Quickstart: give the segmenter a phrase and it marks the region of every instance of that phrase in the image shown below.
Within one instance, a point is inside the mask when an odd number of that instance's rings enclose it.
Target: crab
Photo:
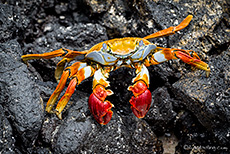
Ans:
[[[156,65],[173,59],[180,59],[184,62],[197,68],[206,71],[206,76],[208,77],[210,73],[210,69],[207,63],[201,61],[198,55],[194,51],[181,49],[160,47],[148,41],[148,39],[156,38],[171,35],[180,30],[188,26],[193,17],[192,15],[188,15],[179,25],[162,30],[142,38],[138,37],[134,37],[116,38],[98,43],[88,50],[82,51],[75,51],[63,48],[43,54],[33,54],[23,55],[21,58],[26,64],[28,60],[44,58],[44,59],[48,59],[60,56],[63,58],[57,65],[55,72],[55,77],[58,82],[59,83],[47,102],[46,109],[47,113],[55,113],[62,120],[62,112],[75,90],[75,87],[87,78],[93,76],[92,93],[89,97],[88,102],[89,108],[93,116],[99,124],[106,125],[111,120],[113,113],[112,109],[113,105],[110,101],[106,100],[106,97],[113,94],[111,90],[107,88],[110,84],[108,80],[109,73],[123,67],[131,68],[136,70],[136,75],[132,80],[133,85],[129,86],[127,90],[132,91],[133,95],[130,100],[131,108],[132,111],[137,118],[144,118],[150,107],[152,99],[151,93],[148,88],[150,83],[149,74],[147,67],[152,65]],[[57,104],[55,110],[52,110],[66,84],[67,79],[71,79],[66,91]],[[65,68],[66,64],[73,60],[77,61],[70,66]]]

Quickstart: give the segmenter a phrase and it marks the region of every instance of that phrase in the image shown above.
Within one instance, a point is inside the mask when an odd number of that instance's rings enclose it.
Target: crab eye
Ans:
[[[140,40],[139,42],[139,46],[142,46],[143,44],[143,40]]]
[[[104,50],[108,49],[107,48],[107,46],[104,42],[103,45],[102,45]]]

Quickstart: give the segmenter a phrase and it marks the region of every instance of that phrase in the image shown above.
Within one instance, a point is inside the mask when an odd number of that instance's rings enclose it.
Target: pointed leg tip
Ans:
[[[45,110],[47,111],[45,112],[51,113],[51,111],[52,107],[47,106]]]
[[[59,113],[59,111],[55,111],[56,114],[59,119],[62,120],[62,113]]]
[[[193,15],[188,15],[187,18],[193,18]]]
[[[210,75],[210,71],[206,71],[206,77],[208,78]]]

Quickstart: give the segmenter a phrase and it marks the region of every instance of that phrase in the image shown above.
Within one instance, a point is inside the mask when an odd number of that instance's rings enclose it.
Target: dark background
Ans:
[[[0,153],[32,153],[36,154],[61,153],[140,153],[206,153],[225,154],[230,153],[230,68],[229,64],[230,50],[230,5],[228,0],[205,1],[201,0],[190,1],[186,0],[163,1],[159,0],[69,0],[58,1],[54,0],[0,0],[0,116]],[[59,120],[54,114],[47,114],[44,110],[47,101],[57,85],[54,76],[56,65],[61,58],[57,58],[50,60],[31,60],[28,66],[22,62],[20,57],[25,54],[34,53],[43,53],[63,47],[74,50],[85,50],[102,41],[115,38],[126,37],[142,37],[171,26],[176,26],[190,13],[194,17],[189,26],[172,36],[150,40],[159,46],[195,50],[201,59],[210,65],[211,73],[209,78],[205,78],[205,72],[200,70],[194,70],[188,65],[179,60],[171,61],[155,66],[149,66],[150,78],[150,88],[153,98],[150,110],[144,119],[137,119],[132,113],[129,102],[132,94],[126,90],[135,75],[135,71],[124,67],[110,74],[111,88],[115,94],[107,98],[115,105],[113,119],[105,126],[101,126],[93,119],[88,108],[88,97],[92,92],[92,78],[88,79],[78,86],[63,114],[63,120]]]

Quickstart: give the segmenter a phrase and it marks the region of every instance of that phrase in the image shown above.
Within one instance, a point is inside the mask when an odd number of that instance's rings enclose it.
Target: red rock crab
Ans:
[[[59,101],[56,107],[55,112],[61,120],[61,113],[65,107],[74,92],[76,86],[80,84],[85,79],[91,76],[94,76],[92,89],[94,89],[88,100],[89,107],[92,114],[98,123],[105,125],[110,121],[113,113],[110,109],[114,106],[110,101],[105,100],[107,96],[113,94],[112,90],[106,89],[109,85],[107,79],[109,76],[109,72],[124,67],[136,69],[136,77],[132,79],[133,85],[128,87],[128,90],[132,91],[134,96],[130,100],[131,108],[135,116],[139,118],[145,117],[151,105],[151,92],[148,90],[149,86],[149,73],[147,67],[151,65],[156,65],[166,61],[179,58],[184,62],[202,70],[205,70],[208,77],[210,70],[209,65],[200,60],[199,56],[193,51],[180,49],[159,47],[147,40],[148,39],[171,35],[187,26],[190,22],[192,18],[192,15],[188,15],[178,26],[168,28],[144,37],[145,38],[133,37],[117,38],[99,43],[95,45],[90,49],[85,51],[75,51],[63,48],[50,52],[42,54],[32,54],[24,55],[20,58],[25,62],[32,59],[37,59],[41,58],[48,59],[60,56],[63,58],[57,65],[55,73],[55,77],[59,82],[55,90],[49,99],[46,106],[46,111],[50,113],[65,86],[67,79],[70,78],[71,80],[65,93]],[[76,60],[76,62],[65,69],[65,63]]]

